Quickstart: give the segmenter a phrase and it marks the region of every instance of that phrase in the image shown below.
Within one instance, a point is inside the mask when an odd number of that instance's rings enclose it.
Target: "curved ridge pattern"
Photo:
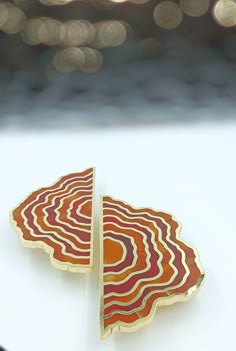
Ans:
[[[25,246],[44,249],[50,256],[52,264],[57,268],[74,272],[82,272],[91,271],[93,264],[92,236],[93,228],[93,201],[94,179],[94,169],[90,168],[80,173],[74,173],[61,177],[56,183],[51,186],[40,189],[32,193],[18,206],[11,212],[11,222],[19,234],[22,241]]]
[[[101,279],[102,283],[101,310],[101,334],[104,338],[117,331],[127,332],[136,330],[152,320],[157,307],[172,304],[179,301],[184,301],[193,296],[197,291],[203,281],[204,275],[197,252],[183,241],[179,239],[181,224],[171,215],[161,211],[156,211],[149,208],[136,209],[121,201],[116,200],[105,195],[102,199],[102,214],[103,220],[101,238]]]

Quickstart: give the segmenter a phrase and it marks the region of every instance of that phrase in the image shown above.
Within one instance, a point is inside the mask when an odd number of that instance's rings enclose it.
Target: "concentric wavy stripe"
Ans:
[[[93,263],[92,241],[93,219],[94,169],[90,168],[82,172],[70,174],[62,177],[54,184],[48,187],[42,188],[32,193],[10,213],[11,221],[14,227],[20,235],[24,245],[34,248],[41,248],[50,254],[50,258],[53,265],[60,269],[75,272],[82,272],[91,270]]]
[[[141,235],[142,231],[138,230],[139,226],[135,226],[135,233],[129,229],[127,231],[126,227],[125,230],[120,226],[115,226],[116,230],[117,230],[123,235],[128,232],[131,235],[140,236],[145,244],[143,247],[142,243],[140,246],[140,238],[138,241],[136,238],[136,244],[139,247],[137,264],[133,268],[132,273],[127,270],[123,276],[123,277],[117,274],[113,274],[117,276],[109,281],[109,276],[104,279],[104,292],[108,298],[110,295],[119,294],[120,288],[122,287],[121,295],[122,294],[126,295],[129,290],[137,281],[137,277],[146,277],[146,271],[152,270],[152,266],[158,275],[161,275],[163,271],[163,267],[159,264],[162,260],[162,253],[159,251],[155,242],[152,242],[151,233],[147,231],[145,235]],[[146,256],[141,254],[146,251],[149,253]]]
[[[103,338],[108,336],[114,331],[130,331],[135,330],[151,321],[158,306],[170,304],[179,301],[183,301],[194,295],[202,283],[204,275],[197,252],[183,241],[179,237],[181,227],[179,222],[171,215],[167,213],[147,208],[137,209],[121,201],[105,196],[102,200],[102,211],[103,223],[101,224],[102,232],[101,238],[102,262],[101,331]],[[109,239],[109,245],[104,243]],[[115,256],[117,260],[117,266],[114,260]]]

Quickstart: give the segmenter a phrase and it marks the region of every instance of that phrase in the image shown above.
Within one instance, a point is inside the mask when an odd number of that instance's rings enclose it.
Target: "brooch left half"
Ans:
[[[51,263],[58,269],[65,270],[72,272],[88,272],[92,270],[93,266],[93,210],[94,182],[95,172],[94,168],[89,168],[82,172],[78,173],[74,173],[61,177],[57,182],[50,186],[42,188],[31,193],[10,213],[10,219],[24,246],[32,248],[41,248],[49,254]]]

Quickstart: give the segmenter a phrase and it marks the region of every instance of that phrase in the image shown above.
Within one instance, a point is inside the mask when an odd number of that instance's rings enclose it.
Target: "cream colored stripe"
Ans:
[[[185,252],[181,249],[179,245],[171,240],[170,241],[171,231],[171,226],[161,217],[157,216],[155,217],[162,221],[163,224],[167,226],[167,233],[166,240],[179,249],[179,250],[182,254],[182,263],[183,261],[183,257],[185,257]],[[172,267],[175,272],[177,271],[175,266],[172,264],[174,260],[175,257],[172,251],[168,248],[170,250],[168,250],[171,254],[172,258],[170,262],[170,263]],[[173,218],[173,215],[172,218],[173,220],[175,220],[178,225],[178,227],[176,230],[176,238],[177,238],[179,234],[180,226],[179,222],[174,219]],[[163,285],[168,284],[172,282],[176,276],[176,272],[172,277],[171,281],[166,282],[168,283],[163,283]],[[125,208],[120,206],[121,205],[116,205],[119,207],[125,210],[130,213],[132,213],[130,211]],[[153,218],[153,215],[150,214],[146,212],[143,213],[147,214]],[[159,232],[158,228],[155,222],[153,222],[158,231]],[[142,217],[136,216],[140,219],[146,220],[148,219],[143,219]],[[113,208],[109,208],[110,210],[114,210]],[[158,280],[158,276],[154,278]],[[160,232],[160,233],[162,237],[162,232]],[[164,243],[163,239],[162,242]],[[117,296],[119,295],[114,294]],[[104,296],[107,297],[108,295]],[[138,224],[136,223],[135,223],[136,225]],[[149,229],[147,228],[146,228],[147,230]],[[169,246],[164,246],[167,247]]]
[[[24,224],[25,226],[29,231],[32,237],[39,238],[47,238],[52,241],[59,244],[61,246],[62,243],[59,242],[52,238],[49,233],[45,231],[39,226],[37,222],[37,218],[34,213],[32,214],[34,218],[33,222],[34,224],[39,230],[42,234],[38,235],[35,234],[33,230],[27,223],[27,218],[26,218],[24,213],[22,213],[22,216],[24,220]],[[59,237],[61,236],[52,231],[55,236],[69,244],[73,249],[78,250],[84,252],[88,252],[91,250],[89,249],[81,249],[69,240],[65,238]],[[68,253],[68,255],[70,255],[73,257],[78,257],[73,255]],[[88,242],[87,244],[89,244]],[[44,233],[46,234],[43,234]]]
[[[130,224],[128,223],[137,225],[142,228],[143,228],[149,232],[150,233],[152,233],[153,232],[149,230],[148,226],[145,226],[140,223],[138,223],[134,220],[142,220],[145,222],[151,222],[154,226],[156,229],[158,235],[158,239],[169,253],[171,257],[170,261],[169,262],[170,265],[173,269],[174,271],[174,266],[173,264],[175,257],[172,250],[170,248],[162,237],[162,232],[160,228],[159,228],[154,220],[148,219],[142,217],[137,215],[130,217],[127,215],[116,209],[112,208],[113,209],[109,208],[116,213],[120,214],[129,219],[129,223],[128,221],[127,223],[122,220],[123,223]],[[165,221],[164,225],[167,225],[167,233],[168,231],[168,226],[166,222]],[[155,237],[155,233],[153,231],[154,235]],[[130,212],[127,214],[131,214]],[[121,208],[124,209],[126,208]],[[113,216],[115,215],[110,215]]]
[[[63,197],[65,196],[61,197],[60,204],[57,208],[55,208],[56,217],[55,218],[58,223],[64,224],[68,227],[72,229],[76,229],[80,228],[84,231],[89,233],[91,232],[91,228],[91,224],[86,224],[86,225],[80,221],[78,221],[76,222],[76,226],[71,225],[70,223],[64,222],[59,219],[60,214],[59,210],[61,209],[64,204],[64,201],[72,195],[70,194],[67,195],[69,196]],[[48,207],[53,207],[51,206],[55,205],[55,202],[58,197],[56,198],[54,198],[52,202],[49,206],[45,207],[44,207],[43,211],[45,214],[47,218],[48,216],[46,212],[45,212]],[[89,190],[82,190],[84,192],[88,192],[89,194],[82,197],[79,198],[81,199],[90,197],[90,201],[92,201],[91,191]],[[45,223],[46,221],[48,225],[51,226],[48,222],[46,218],[45,219]],[[89,226],[90,228],[82,228],[84,226]],[[79,191],[78,189],[78,194],[80,193],[81,189]],[[33,208],[36,209],[38,205]],[[68,216],[68,209],[67,211],[66,210]],[[71,219],[72,217],[67,216]],[[41,202],[40,206],[42,204]],[[54,224],[53,227],[55,227]]]
[[[186,258],[185,255],[184,251],[180,248],[178,244],[169,239],[171,234],[170,231],[171,226],[167,223],[165,223],[168,227],[168,235],[166,236],[166,240],[172,244],[177,247],[182,254],[182,259],[181,261],[185,269],[185,274],[182,280],[183,283],[185,283],[190,273],[189,269],[184,259]],[[129,301],[128,305],[134,302],[141,296],[144,289],[148,287],[158,287],[165,286],[171,284],[174,280],[178,273],[178,272],[175,266],[173,266],[174,268],[174,273],[169,281],[164,283],[158,283],[152,284],[154,283],[147,284],[141,288],[141,289],[138,295],[133,300]],[[139,283],[142,282],[150,281],[150,278],[143,279],[139,280],[129,292],[129,294],[130,294],[135,291],[136,288]],[[111,293],[104,296],[104,298],[106,298],[112,296],[124,296],[128,294],[126,293]],[[170,288],[167,288],[167,290],[163,289],[158,289],[158,291],[162,292],[175,289],[182,285],[183,284],[179,284]],[[122,306],[123,305],[127,305],[124,303],[120,303],[122,302],[117,301],[117,304]],[[106,307],[111,305],[115,303],[115,299],[113,302],[107,304]],[[164,223],[162,217],[158,218]],[[157,277],[151,278],[157,280],[158,279],[158,275]],[[162,269],[163,271],[163,266]]]
[[[45,203],[49,196],[55,193],[58,195],[59,194],[66,192],[69,187],[73,187],[71,188],[74,189],[75,185],[72,185],[76,182],[76,183],[78,182],[87,184],[88,181],[79,181],[78,178],[70,178],[72,179],[68,179],[68,181],[75,179],[75,181],[73,184],[73,182],[66,185],[64,189],[63,186],[66,181],[60,184],[59,188],[49,189],[53,186],[50,187],[42,188],[37,191],[39,191],[45,189],[45,190],[40,192],[33,201],[30,202],[24,209],[24,211],[34,203],[38,201],[40,196],[45,195],[43,194],[47,193],[49,194],[45,197],[44,202]],[[34,191],[31,195],[35,193]],[[91,184],[90,186],[92,186]]]
[[[104,282],[104,286],[109,285],[121,285],[125,283],[129,280],[134,276],[144,273],[150,270],[151,266],[150,259],[151,255],[149,250],[148,249],[149,247],[146,236],[142,231],[135,229],[135,232],[140,234],[143,238],[143,242],[145,247],[145,251],[147,255],[146,260],[147,265],[144,269],[133,272],[127,277],[124,279],[118,282],[112,282],[114,281],[108,282],[109,283]],[[155,251],[159,254],[159,258],[157,262],[157,265],[160,271],[159,276],[161,276],[163,272],[163,268],[160,264],[162,260],[163,256],[163,255],[158,249],[156,243],[153,238],[153,232],[150,232],[151,236],[151,241],[153,245]],[[117,224],[112,222],[105,222],[104,224],[111,224],[118,229],[126,229],[128,228],[124,228]],[[111,274],[111,278],[114,275],[120,275],[118,274]],[[114,293],[106,295],[106,297],[112,295]],[[136,282],[135,286],[136,286],[138,282]],[[129,229],[132,230],[132,228]]]
[[[50,229],[51,227],[53,232],[56,236],[60,237],[60,235],[56,235],[55,231],[55,227],[56,228],[60,229],[63,233],[76,239],[78,243],[84,244],[88,244],[89,243],[82,240],[75,234],[71,232],[66,231],[65,229],[59,226],[55,225],[50,225],[47,220],[47,216],[48,216],[46,212],[47,207],[44,207],[42,210],[45,216],[44,217],[44,221]],[[37,214],[36,216],[35,212],[38,206],[42,206],[45,202],[46,201],[42,202],[33,207],[32,212],[32,214],[35,220],[36,218],[37,220]],[[30,228],[28,224],[26,215],[25,214],[25,208],[22,212],[22,216],[24,213],[24,219],[25,217],[26,221],[24,221],[24,225],[28,228]],[[40,230],[38,231],[43,231],[44,233],[48,233],[39,228],[40,228],[37,223],[37,226],[34,219],[34,222],[33,222],[37,227]],[[50,205],[55,203],[55,197]],[[58,222],[63,224],[65,223],[58,220]],[[91,232],[88,230],[83,230],[86,231],[89,233]],[[63,238],[63,240],[67,241],[67,240]],[[70,228],[74,229],[73,227]]]
[[[74,255],[65,251],[65,245],[64,247],[63,243],[59,242],[53,238],[48,235],[41,234],[39,237],[39,235],[35,235],[31,228],[29,226],[28,230],[29,229],[31,236],[36,238],[40,240],[37,240],[37,242],[42,242],[42,244],[47,245],[42,239],[42,241],[39,239],[45,238],[49,239],[49,240],[58,245],[62,248],[62,251],[61,251],[64,255],[78,259],[89,259],[89,256],[87,257],[82,256]],[[71,245],[72,243],[65,240],[67,242]],[[78,248],[76,247],[74,248],[78,250]],[[82,251],[84,250],[79,250]]]
[[[92,190],[90,195],[86,195],[77,199],[74,200],[70,202],[70,205],[67,211],[68,218],[76,224],[78,223],[76,219],[70,216],[72,209],[73,211],[74,203],[79,200],[84,199],[86,198],[87,200],[80,204],[76,210],[77,215],[86,219],[92,220],[91,219],[91,217],[83,214],[81,212],[82,207],[86,205],[87,203],[92,201]],[[83,223],[84,226],[89,226],[92,224]]]
[[[155,299],[152,305],[150,312],[147,316],[143,317],[139,317],[135,322],[129,323],[124,322],[119,320],[119,321],[108,325],[103,331],[103,336],[106,337],[112,333],[110,332],[123,331],[127,332],[136,331],[141,327],[150,323],[152,320],[156,311],[157,307],[170,305],[179,302],[183,302],[188,300],[194,296],[197,292],[201,286],[204,278],[204,274],[198,258],[196,263],[202,273],[201,277],[199,279],[194,286],[187,291],[183,293],[176,293],[172,295]],[[110,318],[110,314],[109,316],[108,318]]]
[[[134,331],[138,329],[142,326],[151,322],[155,313],[157,306],[166,305],[172,304],[178,301],[184,301],[193,295],[198,290],[202,283],[204,277],[204,273],[200,261],[199,256],[196,250],[190,246],[183,240],[180,241],[187,246],[192,249],[195,255],[195,262],[201,273],[201,277],[197,283],[193,287],[187,291],[183,293],[175,294],[168,296],[164,298],[156,299],[153,304],[150,313],[146,316],[137,320],[132,323],[126,323],[121,321],[111,324],[104,328],[104,323],[102,323],[102,336],[105,337],[109,336],[110,334],[120,330],[121,331]],[[105,201],[103,196],[103,203],[107,203],[109,205],[115,205],[123,209],[132,214],[137,214],[136,210],[134,207],[134,213],[128,210],[119,204],[117,204],[117,200],[111,197],[107,198],[112,202]],[[178,240],[180,236],[181,225],[175,218],[172,214],[161,211],[159,211],[160,215],[162,213],[168,215],[178,224],[178,228],[176,230],[175,240]],[[148,216],[155,217],[154,215],[148,212],[139,210],[143,209],[136,209],[140,211],[138,214],[147,214]],[[122,307],[122,303],[114,301],[111,303],[105,305],[106,307],[114,303],[120,304]],[[103,311],[104,305],[104,296],[103,297],[101,307]],[[135,300],[131,300],[127,305],[131,304]],[[157,211],[150,209],[155,213],[157,213]],[[131,206],[123,202],[124,205]],[[103,315],[100,320],[103,321]],[[161,218],[162,222],[164,220]],[[139,293],[138,297],[141,295]],[[168,226],[169,227],[168,223],[166,223]],[[168,291],[170,290],[168,287]]]

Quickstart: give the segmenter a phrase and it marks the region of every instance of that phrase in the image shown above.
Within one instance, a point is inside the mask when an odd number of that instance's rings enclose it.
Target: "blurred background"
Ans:
[[[113,125],[133,125],[187,121],[235,119],[236,74],[236,0],[130,0],[20,0],[8,1],[0,0],[0,129],[63,128],[76,128],[101,127]]]
[[[203,351],[233,349],[236,302],[231,298],[236,286],[236,279],[232,258],[235,254],[236,240],[235,232],[236,126],[235,120],[236,96],[236,0],[34,0],[0,1],[0,163],[1,167],[0,188],[0,274],[2,285],[0,296],[0,344],[9,351],[93,351],[142,350],[189,351],[199,351],[199,340]],[[207,278],[201,295],[188,304],[159,312],[152,324],[137,333],[112,337],[104,343],[99,338],[99,251],[98,247],[99,197],[107,193],[136,207],[153,207],[172,213],[183,223],[183,238],[199,250]],[[50,184],[64,174],[76,172],[92,166],[96,166],[96,186],[95,271],[92,275],[74,276],[51,268],[47,255],[22,248],[18,237],[14,235],[8,219],[9,213],[29,192]]]

